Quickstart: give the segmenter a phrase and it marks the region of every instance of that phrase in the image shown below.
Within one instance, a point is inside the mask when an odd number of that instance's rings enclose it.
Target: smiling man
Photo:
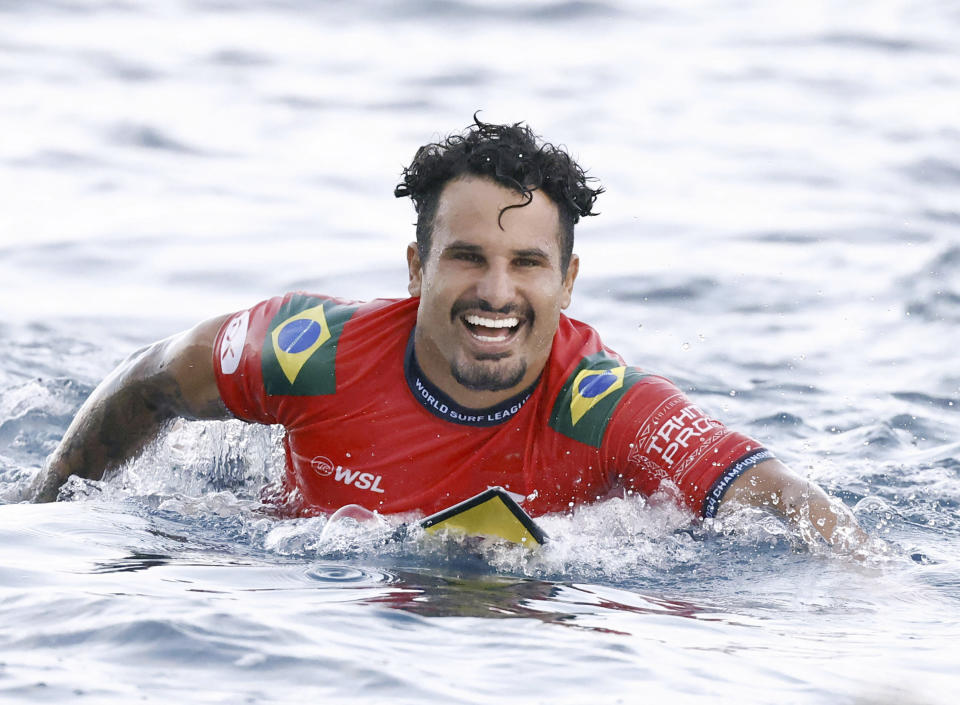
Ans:
[[[420,298],[415,333],[415,357],[425,375],[453,399],[466,407],[483,408],[500,402],[505,391],[518,392],[532,386],[547,363],[562,309],[568,307],[578,266],[576,256],[566,263],[560,247],[558,208],[540,191],[530,192],[528,204],[514,192],[486,178],[464,175],[449,182],[442,190],[430,238],[422,247],[408,246],[409,294]]]
[[[580,261],[572,251],[575,222],[589,214],[600,191],[564,150],[542,143],[527,126],[475,123],[465,133],[419,149],[395,195],[412,198],[418,215],[416,242],[407,247],[410,298],[362,303],[295,292],[216,319],[134,354],[100,385],[83,406],[33,488],[38,501],[52,501],[70,473],[94,479],[132,457],[173,418],[234,419],[285,426],[286,474],[272,500],[290,514],[329,512],[353,503],[382,513],[439,511],[495,485],[507,488],[533,516],[625,494],[667,492],[699,516],[713,517],[721,503],[731,500],[770,508],[835,544],[857,543],[863,536],[851,515],[814,485],[795,476],[756,441],[707,416],[666,379],[629,365],[603,345],[594,329],[561,314],[570,303]]]

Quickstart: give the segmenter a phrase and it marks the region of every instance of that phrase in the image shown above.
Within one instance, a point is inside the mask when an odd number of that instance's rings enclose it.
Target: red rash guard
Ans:
[[[649,497],[666,479],[675,484],[684,503],[700,516],[713,516],[725,490],[745,470],[773,456],[753,440],[707,417],[667,380],[628,366],[586,325],[562,316],[546,367],[533,387],[491,409],[463,409],[424,377],[414,359],[412,339],[419,299],[352,302],[297,292],[268,300],[228,318],[214,345],[214,363],[219,391],[230,412],[244,421],[284,425],[287,466],[284,487],[288,507],[299,514],[330,512],[351,503],[384,513],[439,511],[493,486],[501,486],[522,499],[522,506],[534,516],[633,491]]]

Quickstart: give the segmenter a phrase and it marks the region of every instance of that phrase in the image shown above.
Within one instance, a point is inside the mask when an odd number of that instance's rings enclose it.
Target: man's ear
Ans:
[[[563,289],[563,295],[560,302],[561,309],[565,309],[570,305],[574,283],[579,271],[579,258],[577,254],[572,254],[567,270],[564,276]]]
[[[409,278],[408,285],[408,291],[411,296],[415,297],[420,296],[421,292],[422,278],[422,269],[417,242],[411,242],[407,248],[407,258]]]

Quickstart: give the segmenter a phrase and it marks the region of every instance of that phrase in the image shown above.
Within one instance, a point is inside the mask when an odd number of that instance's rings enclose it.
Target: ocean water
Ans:
[[[0,702],[157,703],[603,703],[728,701],[742,703],[949,703],[960,685],[960,201],[960,9],[945,1],[764,3],[759,0],[460,2],[174,0],[151,4],[112,0],[0,0]],[[258,489],[282,470],[277,431],[237,423],[177,424],[139,459],[104,482],[73,481],[55,505],[23,504],[21,494],[96,383],[134,349],[205,319],[295,288],[361,299],[405,295],[404,247],[413,237],[413,208],[390,194],[418,145],[466,126],[477,109],[488,122],[527,121],[550,141],[564,144],[608,189],[576,234],[582,266],[570,314],[589,322],[630,362],[669,376],[727,424],[750,433],[850,507],[874,539],[865,556],[838,556],[801,538],[763,512],[740,511],[703,524],[662,502],[618,498],[541,522],[554,540],[539,552],[413,535],[401,544],[382,542],[388,527],[326,526],[324,518],[278,520],[258,504]]]

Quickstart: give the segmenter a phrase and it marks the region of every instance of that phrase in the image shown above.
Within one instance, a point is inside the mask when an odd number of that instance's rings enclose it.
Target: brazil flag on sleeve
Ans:
[[[280,309],[269,324],[262,349],[262,369],[265,392],[269,395],[306,396],[332,394],[336,389],[335,365],[337,344],[344,325],[356,310],[358,306],[347,306],[316,297],[294,294]]]
[[[624,366],[601,351],[583,359],[565,383],[554,405],[550,420],[551,428],[577,441],[599,448],[602,442],[606,428],[619,401],[631,386],[647,375],[634,368]]]

